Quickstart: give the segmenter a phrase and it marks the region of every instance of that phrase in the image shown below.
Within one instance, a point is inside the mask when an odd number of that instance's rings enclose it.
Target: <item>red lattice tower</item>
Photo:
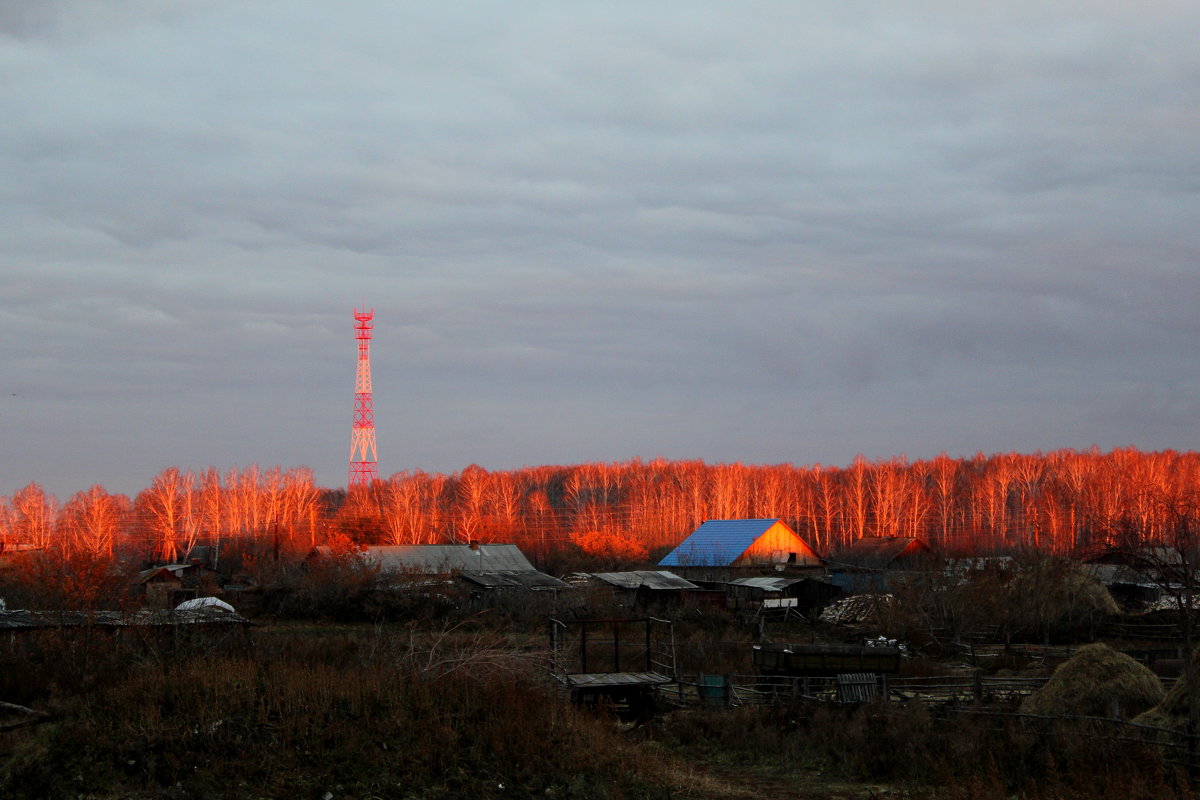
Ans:
[[[355,337],[358,341],[358,354],[354,413],[349,463],[349,487],[368,486],[378,478],[378,470],[372,396],[372,388],[369,350],[373,327],[373,310],[360,312],[356,307],[354,311],[355,327]]]

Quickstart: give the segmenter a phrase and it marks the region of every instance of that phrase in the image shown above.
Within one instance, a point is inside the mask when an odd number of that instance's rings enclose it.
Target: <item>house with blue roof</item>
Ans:
[[[736,519],[732,520],[707,520],[658,563],[659,567],[740,567],[781,565],[820,566],[820,559],[810,546],[780,519]]]

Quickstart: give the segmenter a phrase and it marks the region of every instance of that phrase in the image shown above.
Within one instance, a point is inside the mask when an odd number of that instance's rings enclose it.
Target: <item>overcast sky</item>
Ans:
[[[1200,428],[1200,5],[1193,0],[946,2],[341,2],[4,0],[0,8],[0,496],[36,481],[63,499],[94,484],[133,495],[165,467],[311,466],[320,486],[345,486],[356,364],[352,310],[364,303],[377,314],[372,357],[380,474],[655,458],[844,465],[852,460],[1116,446],[1195,449]]]

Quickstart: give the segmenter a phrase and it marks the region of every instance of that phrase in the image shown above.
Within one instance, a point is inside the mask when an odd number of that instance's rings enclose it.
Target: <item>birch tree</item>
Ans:
[[[128,497],[110,494],[101,485],[93,485],[89,490],[78,492],[63,506],[61,523],[70,552],[95,560],[112,560],[119,537],[132,507]]]
[[[58,512],[58,504],[53,494],[48,494],[38,483],[31,483],[14,493],[11,499],[12,522],[11,532],[13,541],[29,545],[36,549],[49,550],[55,541],[55,523]]]

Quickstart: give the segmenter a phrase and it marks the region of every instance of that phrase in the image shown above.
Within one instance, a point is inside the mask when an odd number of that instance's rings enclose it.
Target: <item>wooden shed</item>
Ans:
[[[728,607],[733,611],[755,613],[761,610],[777,610],[792,609],[800,613],[806,613],[822,607],[843,593],[841,589],[829,582],[812,578],[779,575],[736,578],[725,583]]]
[[[185,564],[170,564],[153,567],[140,572],[135,582],[135,588],[141,590],[143,601],[147,606],[165,608],[171,608],[188,599],[217,591],[220,585],[221,577],[218,572],[197,562]]]
[[[666,570],[637,570],[633,571],[594,573],[577,573],[573,578],[575,583],[605,588],[611,591],[613,597],[626,605],[641,607],[672,605],[707,606],[721,607],[724,602],[724,592],[707,589]]]

